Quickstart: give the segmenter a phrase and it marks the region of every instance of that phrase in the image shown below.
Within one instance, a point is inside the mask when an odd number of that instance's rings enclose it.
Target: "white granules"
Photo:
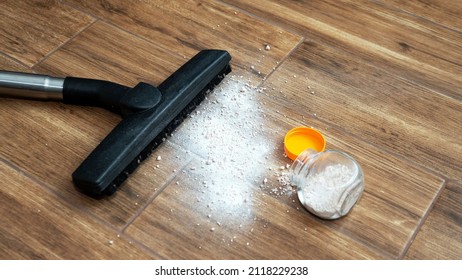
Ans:
[[[264,165],[265,159],[275,148],[272,139],[268,137],[268,133],[265,123],[263,108],[264,104],[258,98],[260,94],[265,94],[263,89],[252,86],[250,80],[246,81],[243,76],[228,75],[206,98],[191,115],[192,117],[184,120],[183,130],[177,132],[173,139],[177,142],[181,143],[202,157],[200,165],[189,168],[191,171],[196,170],[207,171],[209,180],[207,186],[220,186],[220,190],[229,188],[234,189],[247,189],[246,184],[253,179],[258,180],[258,184],[264,184]],[[269,177],[266,182],[270,183]]]
[[[277,181],[280,185],[277,187],[273,187],[270,192],[272,194],[278,196],[290,196],[293,192],[293,188],[290,182],[289,176],[289,172],[275,172],[275,176]]]
[[[187,188],[190,184],[186,181],[191,181],[197,190],[192,200],[198,205],[198,209],[204,209],[203,218],[208,221],[200,224],[212,235],[211,227],[215,229],[212,233],[218,236],[223,233],[222,228],[227,230],[234,229],[238,231],[249,228],[255,223],[253,219],[256,207],[261,207],[264,195],[279,196],[284,200],[295,194],[294,189],[288,184],[279,187],[278,177],[282,172],[277,168],[282,165],[285,172],[285,160],[276,163],[271,160],[281,154],[278,140],[282,133],[278,128],[267,127],[271,117],[265,114],[266,100],[262,95],[267,95],[265,87],[255,87],[251,79],[247,80],[243,77],[230,74],[214,88],[183,123],[171,139],[176,144],[186,147],[188,151],[193,151],[194,158],[189,165],[182,170],[181,187]],[[213,215],[213,220],[219,221],[220,225],[211,221],[211,216],[207,216],[209,210]],[[272,167],[273,172],[268,172],[268,167]],[[252,185],[261,188],[256,190]],[[195,225],[198,221],[190,221]],[[258,69],[258,64],[253,67]],[[273,174],[277,171],[278,175]]]
[[[335,164],[333,165],[328,165],[324,170],[308,176],[305,181],[300,187],[299,196],[301,195],[300,200],[309,211],[318,216],[323,218],[332,219],[337,218],[341,216],[339,212],[342,205],[341,198],[345,191],[350,186],[347,184],[351,179],[354,174],[354,170],[343,164]]]
[[[282,173],[276,173],[277,179],[277,180],[281,186],[286,187],[290,186],[291,185],[290,183],[289,174],[286,172]]]

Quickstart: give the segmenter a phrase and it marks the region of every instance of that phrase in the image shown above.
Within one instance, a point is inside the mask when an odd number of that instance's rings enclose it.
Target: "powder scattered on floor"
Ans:
[[[260,174],[264,174],[266,157],[275,150],[274,139],[268,139],[268,132],[265,126],[264,113],[262,109],[264,104],[260,103],[258,96],[263,93],[263,89],[253,87],[242,76],[228,75],[207,97],[195,111],[191,114],[191,118],[186,119],[181,131],[177,132],[173,138],[196,154],[201,155],[204,159],[199,167],[189,167],[190,170],[198,170],[210,172],[208,177],[214,180],[215,184],[224,189],[228,186],[234,188],[241,186],[245,188],[246,182],[253,181]],[[259,181],[263,182],[263,175]]]
[[[276,173],[277,180],[282,187],[286,187],[291,186],[290,177],[289,179],[289,174],[288,172],[285,172],[281,173]]]
[[[281,152],[280,140],[286,131],[273,126],[267,127],[269,119],[265,112],[271,110],[260,95],[268,95],[264,87],[253,87],[250,80],[246,81],[243,76],[228,75],[184,121],[182,125],[170,139],[175,143],[183,147],[195,158],[190,165],[182,170],[181,187],[194,186],[196,195],[191,198],[199,210],[204,211],[201,216],[208,221],[200,224],[202,228],[210,233],[211,228],[215,228],[214,235],[225,234],[219,229],[224,228],[228,231],[232,229],[240,232],[249,230],[253,226],[258,233],[257,225],[265,226],[254,219],[256,206],[260,208],[263,200],[258,196],[272,195],[285,199],[291,196],[295,198],[295,191],[288,181],[286,162]],[[192,221],[194,226],[199,221]],[[274,159],[279,157],[280,161]]]

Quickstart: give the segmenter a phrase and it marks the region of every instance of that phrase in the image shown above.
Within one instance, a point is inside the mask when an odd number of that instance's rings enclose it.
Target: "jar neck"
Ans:
[[[301,182],[302,178],[306,177],[309,170],[311,166],[321,153],[318,152],[312,149],[306,149],[296,158],[292,164],[289,169],[289,175],[291,184],[295,186],[299,186],[300,182]]]

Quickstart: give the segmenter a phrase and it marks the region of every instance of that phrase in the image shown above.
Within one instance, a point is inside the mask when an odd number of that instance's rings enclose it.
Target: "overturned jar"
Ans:
[[[306,149],[297,156],[289,170],[290,174],[290,178],[292,185],[297,186],[297,191],[298,197],[301,203],[308,211],[317,216],[326,219],[337,219],[349,213],[361,196],[364,190],[364,176],[360,165],[350,156],[340,151],[330,150],[319,152],[312,149]]]

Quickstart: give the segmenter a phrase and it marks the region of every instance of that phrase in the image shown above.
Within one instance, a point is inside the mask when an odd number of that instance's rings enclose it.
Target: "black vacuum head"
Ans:
[[[230,64],[231,57],[228,52],[219,50],[205,50],[200,52],[157,87],[144,83],[140,83],[133,88],[129,88],[111,83],[105,85],[112,89],[103,89],[104,85],[95,85],[78,78],[66,78],[63,92],[64,102],[77,104],[82,100],[90,100],[88,105],[100,106],[121,114],[123,117],[121,121],[93,151],[82,163],[72,175],[73,182],[80,191],[95,197],[113,194],[117,188],[136,168],[163,140],[166,136],[171,134],[187,115],[204,99],[206,94],[216,85],[231,71]],[[90,98],[79,96],[90,92]],[[91,87],[91,89],[81,89],[81,87]]]
[[[36,74],[0,71],[0,97],[31,99],[45,101],[62,101],[67,104],[71,104],[101,107],[122,115],[122,120],[81,164],[72,175],[73,181],[78,190],[95,197],[113,194],[117,188],[156,147],[161,143],[163,138],[170,134],[193,109],[205,98],[205,94],[223,79],[225,75],[231,71],[230,64],[231,57],[228,52],[220,50],[205,50],[200,52],[157,87],[144,83],[140,83],[132,88],[107,81],[72,77],[60,78]]]

